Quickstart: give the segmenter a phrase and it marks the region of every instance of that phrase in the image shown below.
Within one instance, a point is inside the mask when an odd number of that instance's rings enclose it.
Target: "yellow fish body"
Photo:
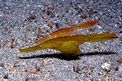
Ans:
[[[79,45],[84,43],[87,42],[91,42],[89,43],[96,42],[102,42],[110,40],[112,40],[118,37],[115,33],[103,33],[101,34],[94,34],[84,35],[68,36],[60,37],[48,40],[35,46],[27,48],[22,48],[18,50],[21,52],[30,52],[46,49],[53,49],[61,51],[61,52],[67,56],[77,56],[81,54],[79,47]]]

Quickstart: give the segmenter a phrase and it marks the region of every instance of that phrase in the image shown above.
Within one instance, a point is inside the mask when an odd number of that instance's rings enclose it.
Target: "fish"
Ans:
[[[91,43],[98,42],[102,42],[116,39],[117,37],[118,39],[118,35],[114,33],[109,33],[105,32],[107,33],[94,34],[82,35],[69,36],[59,37],[52,39],[46,41],[37,45],[30,47],[24,48],[20,48],[19,51],[23,53],[25,53],[37,51],[45,49],[52,49],[57,50],[64,54],[66,56],[79,56],[81,53],[79,46],[80,45],[87,42]]]
[[[83,22],[79,24],[72,25],[58,30],[53,32],[46,36],[42,38],[40,38],[34,41],[37,43],[43,42],[49,40],[49,39],[53,39],[59,37],[67,36],[71,36],[75,35],[74,31],[79,30],[77,29],[89,28],[94,26],[98,24],[99,22],[99,20],[92,20],[84,22]]]

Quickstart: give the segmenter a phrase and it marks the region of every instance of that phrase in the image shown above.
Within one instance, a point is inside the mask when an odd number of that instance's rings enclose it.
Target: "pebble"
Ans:
[[[122,67],[120,67],[118,68],[119,72],[122,72]]]
[[[0,63],[0,68],[1,70],[4,66],[4,64],[2,63]]]
[[[106,71],[110,71],[111,67],[111,64],[107,63],[103,63],[105,64],[102,64],[101,68],[102,66],[102,70],[103,69]]]

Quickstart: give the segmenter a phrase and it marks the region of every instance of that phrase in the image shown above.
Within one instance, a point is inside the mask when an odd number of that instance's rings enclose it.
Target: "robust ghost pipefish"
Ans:
[[[79,45],[84,43],[87,42],[91,43],[96,42],[102,42],[110,40],[112,40],[118,37],[115,33],[103,33],[99,34],[94,34],[84,35],[68,36],[60,37],[48,40],[35,46],[26,48],[20,48],[19,51],[21,52],[25,52],[25,53],[30,52],[46,49],[53,49],[61,51],[64,55],[69,56],[77,56],[81,54],[80,50]]]
[[[76,34],[73,32],[79,29],[88,28],[93,27],[93,26],[98,24],[99,22],[99,20],[92,20],[90,21],[85,22],[78,24],[72,25],[58,30],[53,32],[54,33],[49,34],[49,35],[42,38],[37,39],[36,42],[38,43],[39,42],[43,42],[48,40],[51,39],[59,37],[68,36],[72,36]]]

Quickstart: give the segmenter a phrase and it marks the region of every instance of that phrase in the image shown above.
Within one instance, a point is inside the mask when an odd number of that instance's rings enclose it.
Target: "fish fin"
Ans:
[[[72,26],[74,27],[71,27],[74,31],[79,29],[88,28],[92,27],[98,24],[99,22],[99,20],[90,20],[92,21],[88,21]]]

